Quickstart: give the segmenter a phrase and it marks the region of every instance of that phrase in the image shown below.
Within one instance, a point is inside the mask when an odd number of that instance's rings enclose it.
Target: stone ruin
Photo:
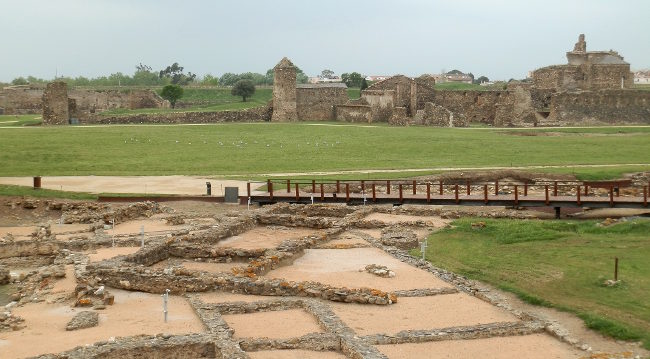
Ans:
[[[580,36],[572,51],[567,52],[568,64],[545,67],[534,71],[531,82],[511,82],[502,90],[434,90],[435,78],[425,75],[415,78],[398,75],[376,83],[361,92],[361,99],[349,100],[345,83],[315,84],[296,84],[296,67],[287,57],[283,58],[274,68],[273,100],[267,106],[239,111],[175,113],[165,114],[141,114],[122,116],[94,116],[93,112],[109,108],[165,107],[165,102],[154,93],[132,91],[127,95],[115,92],[67,90],[59,83],[51,85],[44,92],[41,107],[40,91],[29,86],[17,86],[6,88],[0,93],[0,105],[6,114],[20,113],[42,109],[45,124],[65,124],[75,117],[86,123],[186,123],[320,121],[360,122],[367,123],[382,122],[397,126],[416,125],[451,127],[463,127],[475,122],[498,127],[521,126],[548,126],[635,123],[647,124],[650,120],[650,92],[631,89],[633,79],[629,65],[616,51],[587,51],[584,35]],[[65,91],[72,101],[63,100]]]
[[[633,74],[630,70],[630,64],[624,61],[624,58],[615,51],[587,51],[584,33],[580,35],[578,41],[574,46],[573,50],[566,53],[568,63],[564,65],[555,65],[541,68],[534,71],[532,76],[534,87],[541,89],[552,89],[556,91],[562,91],[581,90],[590,91],[624,89],[632,87],[634,79]]]
[[[340,104],[347,102],[348,98],[347,93],[347,86],[342,83],[318,84],[296,84],[296,68],[290,60],[285,57],[274,68],[273,107],[271,121],[276,122],[296,121],[301,120],[331,121],[335,119],[335,107]]]
[[[74,102],[75,107],[69,117],[75,118],[80,117],[85,119],[93,114],[112,109],[123,108],[132,109],[169,107],[169,103],[151,90],[132,89],[126,90],[104,90],[86,89],[82,87],[66,88],[67,97]],[[49,106],[52,91],[58,92],[62,97],[61,81],[55,81],[44,86],[37,84],[10,86],[0,89],[0,108],[4,108],[4,114],[11,115],[17,115],[41,113],[45,110],[44,106]],[[64,122],[68,124],[68,118]]]
[[[111,240],[99,231],[94,237],[81,240],[46,238],[36,241],[38,249],[26,254],[23,247],[35,244],[24,241],[0,241],[0,258],[12,263],[15,257],[37,254],[51,261],[21,280],[21,290],[8,314],[1,313],[0,330],[19,330],[29,324],[10,312],[17,306],[25,306],[45,300],[54,280],[72,275],[77,283],[73,295],[59,304],[91,302],[68,321],[61,330],[75,330],[73,336],[88,328],[102,325],[98,312],[105,305],[113,305],[105,288],[159,294],[170,288],[176,298],[184,298],[202,326],[202,330],[177,333],[127,335],[80,346],[61,353],[39,355],[40,359],[107,358],[253,358],[255,352],[281,350],[302,350],[306,353],[325,352],[338,353],[341,357],[376,359],[387,357],[378,350],[378,346],[505,337],[504,340],[527,335],[548,333],[577,348],[585,345],[572,338],[558,324],[515,309],[488,288],[455,274],[438,268],[408,253],[418,243],[413,232],[432,228],[432,223],[413,217],[454,216],[451,209],[410,206],[395,208],[383,206],[352,207],[332,205],[300,205],[278,204],[257,210],[228,214],[219,218],[218,225],[202,225],[148,238],[146,246],[130,254],[94,261],[89,260],[86,250],[111,247]],[[363,243],[362,247],[392,261],[390,266],[369,262],[354,270],[382,281],[396,280],[407,271],[418,271],[442,281],[439,287],[427,287],[421,282],[410,288],[386,291],[356,286],[343,287],[312,280],[294,281],[264,275],[275,269],[290,266],[308,250],[346,239],[353,236]],[[492,304],[502,308],[509,320],[479,322],[446,327],[428,326],[393,332],[387,322],[400,319],[386,315],[386,327],[371,333],[359,332],[357,326],[341,315],[335,306],[342,305],[365,311],[388,310],[401,301],[415,303],[421,299],[434,300],[462,296],[477,306]],[[293,311],[299,311],[316,322],[320,330],[293,337],[272,338],[242,335],[228,318],[238,315]],[[70,221],[92,222],[102,229],[107,217],[117,216],[122,221],[163,212],[175,224],[184,214],[170,212],[151,203],[118,208],[88,203],[53,203],[45,204],[52,209],[61,208],[66,216],[77,213]],[[254,249],[219,247],[214,244],[246,232],[258,225],[316,229],[315,234],[284,240],[274,247]],[[233,263],[232,269],[212,272],[173,264],[169,260],[174,258],[197,263]],[[409,218],[397,225],[366,218],[373,213]],[[217,302],[206,300],[202,293],[218,291],[236,299]],[[137,236],[126,235],[117,239],[118,246],[132,246],[138,243]],[[382,236],[376,237],[366,232],[380,229]],[[356,246],[337,246],[339,252]],[[253,300],[239,300],[246,294]]]
[[[42,106],[43,123],[47,125],[60,125],[69,123],[70,117],[68,91],[67,85],[65,82],[57,81],[48,84],[43,93],[43,108]]]

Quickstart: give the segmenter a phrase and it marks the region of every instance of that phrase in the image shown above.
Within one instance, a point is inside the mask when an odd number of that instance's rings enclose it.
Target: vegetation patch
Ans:
[[[501,130],[411,127],[368,126],[320,122],[318,127],[308,123],[246,123],[193,126],[187,125],[67,126],[24,128],[0,128],[0,176],[64,175],[240,175],[245,176],[270,173],[297,173],[330,171],[399,170],[411,172],[419,170],[434,171],[438,168],[561,166],[553,171],[568,173],[590,172],[594,169],[571,166],[611,164],[628,167],[647,163],[650,150],[650,132],[645,128],[639,128],[636,137],[574,135],[570,132],[561,137],[525,137],[504,135]],[[650,166],[634,166],[638,170],[648,170]],[[607,173],[592,172],[591,178]],[[594,130],[613,131],[608,128]]]
[[[522,300],[535,305],[550,306],[576,313],[591,328],[618,339],[627,340],[643,340],[647,349],[650,345],[650,303],[646,298],[650,290],[650,244],[647,234],[650,230],[650,220],[643,218],[634,218],[606,227],[599,225],[599,221],[585,221],[482,219],[465,218],[454,221],[451,226],[432,235],[428,240],[427,259],[437,266],[489,283],[518,295]],[[605,281],[614,277],[614,257],[619,257],[619,278],[622,284],[614,286],[602,285]],[[471,226],[478,221],[485,222],[485,226]]]

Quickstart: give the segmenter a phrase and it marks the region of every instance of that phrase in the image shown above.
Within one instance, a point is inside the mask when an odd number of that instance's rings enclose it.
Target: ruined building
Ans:
[[[630,64],[624,61],[624,58],[615,51],[586,51],[585,35],[581,34],[573,50],[566,53],[568,64],[549,66],[535,70],[532,77],[535,88],[543,89],[552,89],[557,91],[578,90],[587,90],[592,91],[606,89],[620,89],[633,87],[634,75],[630,71]]]
[[[346,85],[342,83],[300,84],[296,84],[296,68],[290,60],[285,57],[274,67],[273,108],[271,120],[275,122],[294,121],[300,120],[305,121],[327,121],[335,119],[335,106],[346,103],[348,99]]]
[[[157,95],[154,91],[146,89],[131,89],[117,90],[113,89],[105,90],[78,88],[70,88],[66,88],[67,97],[75,101],[78,117],[88,113],[99,112],[111,109],[121,108],[132,109],[169,107],[168,102]],[[43,113],[43,97],[49,85],[30,84],[26,85],[10,86],[0,89],[0,108],[4,108],[4,114],[10,115],[31,114]]]

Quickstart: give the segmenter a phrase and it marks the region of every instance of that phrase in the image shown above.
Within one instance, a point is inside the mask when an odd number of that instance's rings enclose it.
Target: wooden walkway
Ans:
[[[439,182],[435,183],[399,180],[371,181],[356,180],[322,181],[310,180],[267,180],[266,185],[266,192],[251,193],[251,182],[247,185],[248,190],[247,197],[251,203],[260,203],[264,204],[277,202],[306,203],[390,204],[451,205],[486,206],[535,207],[554,207],[557,211],[563,207],[616,208],[648,208],[648,185],[638,189],[640,196],[620,196],[618,182],[614,181],[603,182],[607,185],[594,186],[594,182],[587,184],[583,182],[563,183],[553,182],[540,184],[516,183],[503,184],[498,182],[453,184]],[[565,195],[569,191],[573,195]],[[593,191],[594,187],[601,189]]]

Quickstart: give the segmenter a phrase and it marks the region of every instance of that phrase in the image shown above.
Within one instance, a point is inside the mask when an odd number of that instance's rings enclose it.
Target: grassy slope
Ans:
[[[179,103],[185,103],[188,107],[173,109],[140,109],[136,110],[118,109],[102,112],[102,115],[115,115],[145,113],[160,113],[178,111],[214,111],[237,110],[262,106],[267,104],[272,99],[272,89],[268,88],[258,88],[253,96],[243,103],[241,96],[232,96],[229,88],[184,88],[184,96],[179,101]]]
[[[417,169],[438,167],[485,166],[567,165],[578,164],[631,164],[648,162],[647,154],[650,150],[650,128],[625,129],[630,135],[620,136],[614,128],[579,130],[552,130],[564,134],[560,136],[513,136],[503,130],[434,128],[426,127],[311,126],[304,124],[265,124],[231,124],[192,126],[35,127],[31,128],[0,129],[0,175],[70,175],[93,174],[98,175],[237,174],[378,169]],[[581,173],[582,169],[568,167],[565,171]]]
[[[640,219],[607,227],[598,227],[594,221],[483,220],[487,225],[482,229],[472,229],[470,223],[480,221],[475,219],[461,219],[454,222],[452,227],[432,235],[428,241],[427,258],[437,266],[487,282],[516,293],[529,302],[554,306],[575,312],[596,329],[621,339],[644,340],[646,347],[650,347],[650,302],[647,297],[650,292],[650,245],[647,234],[650,230],[650,221]],[[613,278],[613,257],[620,258],[619,277],[623,282],[617,287],[602,286],[604,280]]]

